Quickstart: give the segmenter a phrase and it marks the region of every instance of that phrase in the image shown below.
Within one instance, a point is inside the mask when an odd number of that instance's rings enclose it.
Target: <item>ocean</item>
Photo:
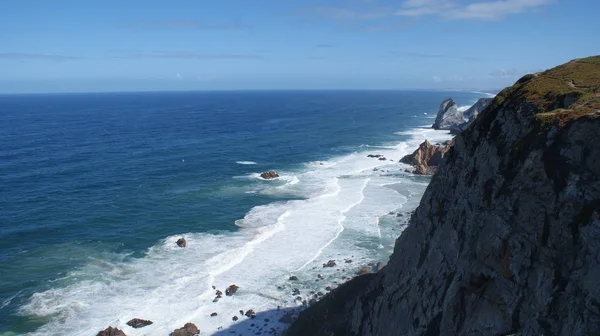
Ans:
[[[415,149],[425,139],[438,143],[451,137],[447,132],[430,129],[441,101],[452,96],[463,109],[488,94],[476,92],[422,91],[240,91],[236,92],[170,92],[0,95],[0,335],[93,335],[110,325],[124,330],[127,335],[165,335],[188,322],[196,323],[203,335],[254,334],[263,330],[277,332],[285,326],[277,321],[285,313],[299,309],[306,302],[356,275],[362,267],[376,268],[379,262],[385,263],[427,185],[429,177],[411,175],[398,160]],[[223,291],[232,283],[240,287],[237,293],[214,302],[216,289]],[[124,324],[131,318],[150,319],[154,324],[136,330]],[[238,311],[252,309],[262,318],[251,326]],[[281,177],[271,180],[260,179],[260,172],[275,170]],[[177,246],[175,242],[183,236],[187,242],[185,249]],[[335,260],[336,267],[322,267],[330,260]],[[385,161],[367,155],[384,155]]]

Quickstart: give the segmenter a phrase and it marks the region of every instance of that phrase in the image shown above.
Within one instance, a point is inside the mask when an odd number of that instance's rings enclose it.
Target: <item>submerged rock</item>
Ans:
[[[127,322],[126,324],[134,328],[140,328],[153,324],[153,322],[149,320],[145,320],[137,318],[134,318]]]
[[[279,177],[279,174],[276,172],[272,170],[269,171],[265,172],[262,172],[260,176],[264,179],[271,179]]]
[[[108,327],[108,328],[98,333],[97,336],[126,336],[126,334],[121,330],[116,328],[110,327]]]
[[[186,247],[186,240],[182,237],[183,238],[179,238],[176,242],[176,243],[178,246],[183,248]]]
[[[445,154],[450,150],[450,146],[433,145],[426,140],[426,141],[421,144],[418,149],[411,154],[404,156],[400,161],[400,162],[412,165],[416,169],[411,173],[423,175],[428,174],[433,174],[442,160]]]
[[[175,330],[169,335],[172,336],[197,336],[200,334],[200,330],[192,323],[189,322],[184,325],[184,327]]]
[[[296,276],[290,276],[289,279],[291,281],[297,281],[298,279],[298,277]]]
[[[231,296],[235,294],[238,291],[239,287],[237,285],[233,284],[227,288],[225,292],[226,296]]]

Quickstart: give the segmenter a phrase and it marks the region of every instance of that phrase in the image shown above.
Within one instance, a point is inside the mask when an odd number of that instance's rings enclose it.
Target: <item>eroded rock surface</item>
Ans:
[[[408,226],[397,241],[394,252],[385,268],[377,273],[360,276],[341,286],[302,313],[288,331],[288,335],[511,335],[600,335],[600,136],[600,60],[600,56],[573,61],[542,73],[523,77],[513,86],[502,91],[473,123],[457,137],[443,164],[434,176]]]

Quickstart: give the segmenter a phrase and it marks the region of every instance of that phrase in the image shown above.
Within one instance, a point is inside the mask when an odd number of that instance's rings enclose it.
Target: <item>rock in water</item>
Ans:
[[[296,276],[290,276],[289,279],[291,281],[297,281],[298,279],[298,277]]]
[[[97,336],[126,336],[126,335],[123,331],[116,328],[110,327],[108,327],[108,328],[98,333]]]
[[[399,161],[403,163],[409,164],[415,167],[414,174],[420,174],[422,175],[434,173],[446,153],[450,150],[451,146],[432,145],[427,140],[421,144],[417,150],[411,154],[405,156]]]
[[[185,239],[183,238],[179,238],[176,243],[178,246],[183,248],[186,247],[186,243],[187,244]]]
[[[372,273],[372,268],[368,266],[363,266],[359,271],[359,275],[362,275]]]
[[[323,266],[324,268],[329,267],[334,267],[336,266],[336,262],[333,260],[329,260],[328,262],[323,264]]]
[[[435,122],[432,127],[438,130],[448,130],[454,125],[458,125],[464,123],[463,113],[459,111],[456,104],[453,99],[448,98],[441,103]]]
[[[279,174],[276,172],[272,170],[270,171],[261,173],[260,177],[261,176],[264,179],[271,179],[279,177]]]
[[[526,76],[501,92],[464,132],[457,136],[452,150],[433,177],[407,227],[396,242],[394,251],[387,265],[381,272],[355,277],[303,312],[287,331],[287,336],[308,335],[410,335],[600,335],[600,257],[600,112],[600,56],[573,61],[542,73]]]
[[[184,327],[174,330],[170,335],[171,336],[197,336],[200,334],[200,330],[192,323],[187,322],[184,326]]]
[[[127,322],[126,324],[134,328],[140,328],[153,324],[153,322],[149,320],[146,320],[135,318]]]
[[[227,288],[225,293],[227,297],[228,296],[231,296],[237,292],[239,288],[239,287],[234,284],[232,285],[231,285]]]

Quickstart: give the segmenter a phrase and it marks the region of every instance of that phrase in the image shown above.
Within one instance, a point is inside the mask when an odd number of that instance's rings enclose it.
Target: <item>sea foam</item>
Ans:
[[[269,328],[284,328],[277,322],[283,311],[276,308],[299,308],[312,290],[326,292],[325,286],[333,286],[352,276],[364,265],[373,265],[390,255],[395,238],[405,226],[398,224],[395,213],[413,210],[425,188],[427,178],[408,178],[398,160],[413,150],[425,139],[435,142],[449,139],[449,133],[428,128],[418,128],[401,134],[411,139],[392,146],[373,148],[318,162],[306,163],[304,171],[282,172],[276,183],[251,182],[261,185],[260,193],[295,193],[300,199],[276,202],[254,207],[235,223],[240,230],[213,234],[189,233],[182,236],[188,241],[185,249],[174,244],[181,235],[168,237],[149,249],[143,258],[135,258],[118,255],[106,260],[94,260],[84,267],[67,275],[56,287],[33,295],[20,312],[25,315],[52,316],[51,320],[32,335],[91,335],[109,326],[122,328],[128,336],[166,334],[190,321],[194,322],[205,334],[213,334],[233,326],[232,318],[240,309],[271,313]],[[239,286],[239,291],[232,297],[225,296],[215,303],[213,286],[222,291],[231,284]],[[141,329],[133,329],[125,324],[134,317],[153,320],[154,324]],[[292,294],[292,285],[287,278],[294,274],[301,280],[292,284],[301,292],[302,300],[297,300]],[[328,260],[336,260],[337,267],[322,268]],[[368,157],[369,154],[382,154],[387,160]],[[258,173],[244,178],[256,181]],[[213,312],[219,313],[214,317],[209,316]]]

